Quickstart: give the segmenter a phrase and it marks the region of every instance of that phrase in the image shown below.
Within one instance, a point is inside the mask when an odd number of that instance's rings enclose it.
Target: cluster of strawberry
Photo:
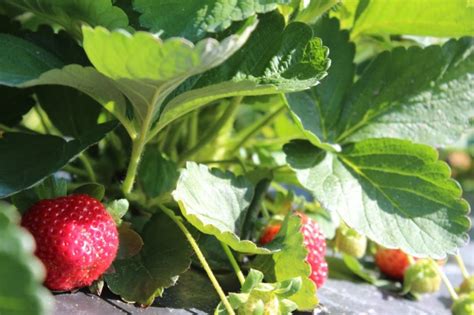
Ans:
[[[99,201],[86,195],[72,195],[51,200],[43,200],[32,206],[22,218],[22,225],[30,231],[37,243],[36,255],[42,260],[47,270],[46,287],[56,291],[66,291],[90,285],[108,269],[115,258],[118,248],[118,234],[116,224],[111,216]],[[439,266],[443,261],[436,263],[430,259],[420,259],[410,256],[398,249],[388,249],[379,246],[374,256],[376,264],[382,273],[389,278],[403,282],[404,293],[421,294],[430,293],[439,290],[441,279]],[[297,215],[302,219],[300,231],[303,236],[303,241],[308,253],[306,259],[311,268],[310,278],[319,289],[325,282],[328,276],[328,266],[325,259],[326,251],[326,240],[317,223],[298,211]],[[333,244],[338,251],[359,258],[365,255],[367,247],[367,239],[343,224],[338,228]],[[455,300],[452,310],[454,315],[474,315],[474,276],[467,276],[458,289],[459,298]],[[272,224],[265,228],[260,238],[260,244],[266,244],[272,241],[280,231],[282,224]]]
[[[435,292],[439,290],[442,281],[439,268],[445,264],[445,260],[434,261],[430,259],[413,257],[398,249],[389,249],[378,246],[374,256],[375,263],[382,274],[393,280],[403,282],[403,294],[410,293],[415,296]],[[328,272],[328,266],[325,260],[326,241],[316,222],[301,213],[296,214],[302,218],[302,226],[300,231],[304,237],[304,243],[308,251],[307,261],[311,267],[311,278],[317,287],[321,287],[327,278]],[[361,258],[366,254],[368,239],[342,223],[336,231],[336,235],[332,243],[335,249],[352,257]],[[474,315],[474,275],[465,278],[463,282],[457,290],[459,298],[454,301],[452,311],[454,315]],[[266,244],[272,241],[280,230],[282,224],[271,224],[265,228],[260,238],[260,244]]]

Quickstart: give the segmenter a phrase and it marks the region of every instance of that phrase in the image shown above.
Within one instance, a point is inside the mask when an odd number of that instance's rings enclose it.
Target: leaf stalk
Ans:
[[[222,242],[220,242],[221,245],[233,268],[239,281],[242,286],[245,281],[245,277],[241,269],[240,268],[238,263],[228,245]]]
[[[234,115],[238,106],[241,102],[243,98],[242,96],[237,96],[239,97],[234,97],[231,101],[229,105],[219,119],[206,133],[198,142],[194,147],[183,153],[179,160],[179,164],[184,162],[191,157],[200,151],[200,150],[217,137],[219,132]]]
[[[147,138],[151,124],[153,113],[152,107],[149,107],[142,126],[141,131],[138,137],[132,140],[132,152],[125,179],[122,185],[122,190],[126,196],[127,195],[130,194],[133,188],[138,169],[139,164],[144,150],[147,142]]]
[[[468,271],[460,254],[459,253],[454,256],[457,263],[459,267],[461,272],[464,279],[468,279],[470,276]]]
[[[286,104],[279,105],[274,111],[268,113],[247,128],[241,131],[240,135],[237,135],[236,138],[241,138],[237,144],[232,147],[229,151],[234,152],[243,146],[247,141],[258,133],[262,128],[266,126],[270,123],[283,112],[286,108]]]
[[[176,216],[174,212],[164,206],[160,206],[163,212],[171,218],[177,225],[181,230],[187,239],[196,254],[196,255],[207,274],[210,280],[221,300],[227,311],[231,315],[236,315],[226,296],[222,288],[218,282],[207,261],[205,257],[199,247],[196,241],[192,235],[183,223],[181,217]]]
[[[96,182],[97,180],[95,173],[92,167],[91,163],[85,154],[84,152],[78,156],[83,165],[87,174],[87,175],[92,182]]]
[[[445,274],[441,269],[441,268],[435,261],[431,260],[432,263],[435,267],[438,273],[446,287],[453,301],[458,299],[459,297],[450,281]]]

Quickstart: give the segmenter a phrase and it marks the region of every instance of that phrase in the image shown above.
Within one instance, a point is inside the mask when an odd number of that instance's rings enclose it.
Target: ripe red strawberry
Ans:
[[[259,241],[261,243],[260,244],[264,245],[271,242],[275,237],[278,233],[281,227],[281,224],[274,224],[266,227]]]
[[[114,220],[99,201],[86,195],[71,195],[64,197],[40,201],[31,207],[22,219],[22,224],[32,234],[36,241],[36,254],[44,264],[47,270],[47,276],[45,284],[49,289],[59,291],[66,291],[89,285],[108,269],[116,255],[118,247],[118,233]]]
[[[301,218],[302,224],[300,232],[304,235],[304,243],[308,251],[308,255],[306,261],[311,265],[311,273],[310,278],[316,285],[319,289],[324,283],[328,276],[328,266],[325,260],[326,248],[326,242],[324,236],[321,232],[317,223],[302,213],[296,213]],[[271,225],[266,228],[260,239],[260,244],[266,244],[273,240],[275,236],[281,228],[281,224],[274,224],[276,225]]]
[[[403,280],[405,270],[410,266],[410,263],[408,255],[402,251],[398,249],[393,249],[379,248],[376,253],[375,257],[375,261],[382,273],[391,278],[398,280]]]

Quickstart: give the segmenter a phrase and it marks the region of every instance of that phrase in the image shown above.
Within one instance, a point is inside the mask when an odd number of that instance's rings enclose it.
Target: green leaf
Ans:
[[[103,185],[96,183],[86,183],[76,188],[73,192],[75,194],[85,194],[96,199],[100,201],[104,198],[105,192],[105,188]]]
[[[117,259],[113,264],[115,271],[114,273],[105,274],[105,279],[110,290],[116,294],[120,295],[125,301],[134,301],[144,305],[150,305],[157,296],[161,296],[165,288],[172,286],[176,283],[178,276],[189,268],[191,261],[192,250],[184,235],[174,222],[161,212],[157,212],[149,221],[141,234],[144,244],[139,254],[127,259]]]
[[[309,90],[301,92],[291,93],[286,95],[289,107],[296,123],[303,131],[306,137],[315,145],[322,145],[321,141],[328,142],[334,142],[335,138],[335,127],[343,105],[342,101],[347,90],[351,89],[354,73],[354,68],[353,60],[355,52],[355,48],[353,44],[349,42],[349,32],[339,30],[339,24],[337,20],[324,17],[317,22],[313,27],[315,35],[321,38],[323,42],[329,49],[329,56],[331,60],[331,66],[328,72],[328,76],[323,80],[320,85],[313,87]]]
[[[36,193],[33,187],[22,191],[11,196],[11,201],[21,214],[25,213],[31,206],[39,201],[38,195]]]
[[[466,215],[469,211],[469,204],[461,198],[461,189],[455,181],[449,178],[450,170],[444,162],[438,161],[437,151],[430,147],[397,139],[370,139],[346,146],[341,153],[337,154],[321,151],[305,141],[296,141],[286,145],[284,149],[287,155],[287,161],[296,172],[300,183],[313,192],[314,196],[327,210],[336,211],[347,224],[361,234],[388,248],[400,248],[413,256],[422,257],[428,255],[435,258],[441,258],[466,243],[470,221]]]
[[[34,187],[34,191],[36,194],[39,200],[48,199],[52,199],[68,195],[67,194],[67,181],[62,178],[56,178],[53,174],[43,180],[40,184]]]
[[[149,28],[151,32],[163,32],[162,37],[170,37],[177,36],[184,37],[192,41],[196,41],[204,37],[208,33],[214,33],[223,31],[230,26],[233,22],[242,21],[255,14],[268,12],[277,8],[277,4],[289,3],[289,0],[264,0],[266,1],[244,0],[229,1],[221,0],[189,0],[185,2],[173,2],[161,0],[135,0],[134,5],[135,9],[142,13],[140,17],[140,24],[144,27]]]
[[[328,264],[329,278],[334,279],[350,281],[356,283],[361,283],[364,281],[356,274],[351,270],[341,257],[331,256],[326,256],[326,260]]]
[[[233,174],[229,172],[225,173],[217,169],[209,169],[204,165],[199,165],[193,162],[188,162],[185,169],[181,172],[176,189],[173,193],[174,199],[179,203],[183,216],[195,227],[203,233],[213,235],[218,239],[231,247],[237,251],[247,253],[270,253],[269,249],[259,247],[254,243],[248,240],[241,240],[240,236],[248,208],[252,200],[254,193],[254,187],[243,177],[237,177]]]
[[[162,297],[157,301],[157,305],[171,308],[200,310],[207,314],[213,314],[214,307],[219,304],[220,299],[206,274],[201,271],[190,268],[190,269],[181,275],[176,285],[165,290]],[[233,272],[230,274],[226,274],[223,276],[217,273],[216,276],[220,284],[225,291],[234,290],[239,285],[235,283],[235,275]]]
[[[40,47],[20,38],[7,34],[0,34],[0,84],[10,86],[17,86],[23,83],[36,78],[46,71],[63,66],[62,62],[56,57]]]
[[[308,253],[303,241],[303,236],[300,232],[301,224],[301,219],[296,216],[288,215],[285,220],[279,232],[272,243],[282,243],[282,250],[272,255],[258,256],[252,264],[253,268],[263,271],[267,282],[272,281],[282,282],[293,278],[300,277],[302,281],[300,290],[289,298],[298,305],[298,310],[312,310],[319,303],[316,294],[316,286],[309,277],[311,272],[311,268],[306,259]]]
[[[357,36],[361,34],[407,34],[425,36],[450,37],[470,36],[474,35],[474,25],[472,21],[474,14],[474,6],[469,1],[463,0],[452,0],[448,1],[440,0],[425,0],[409,1],[387,0],[385,1],[366,1],[368,2],[362,12],[358,17],[352,31],[352,36]]]
[[[218,272],[226,271],[234,273],[228,257],[223,250],[222,244],[217,238],[212,235],[204,234],[199,234],[198,245],[203,254],[212,270],[220,271]],[[199,266],[200,264],[199,258],[193,255],[193,265]]]
[[[237,96],[250,96],[274,94],[279,93],[277,87],[270,85],[259,85],[255,82],[247,80],[236,82],[228,81],[211,85],[206,87],[191,90],[177,96],[167,103],[161,114],[154,132],[157,133],[174,121],[193,111],[220,99]]]
[[[14,315],[29,314],[36,315],[49,314],[52,309],[53,298],[47,290],[42,287],[41,283],[44,279],[45,271],[39,260],[33,255],[34,247],[34,241],[29,233],[17,226],[15,218],[18,218],[16,211],[8,204],[0,200],[0,240],[0,275],[2,279],[0,283],[0,313]]]
[[[54,126],[60,130],[64,136],[80,137],[82,133],[96,125],[98,117],[101,111],[101,107],[98,103],[88,96],[78,91],[68,87],[58,86],[44,86],[36,89],[36,95],[41,106],[44,109]]]
[[[40,85],[60,85],[74,88],[86,94],[95,100],[116,117],[126,129],[130,135],[136,134],[136,128],[127,114],[127,109],[128,105],[127,100],[112,80],[101,74],[95,69],[91,67],[85,67],[78,65],[68,65],[60,69],[54,69],[46,72],[37,78],[23,83],[17,86],[24,87],[28,87]],[[0,67],[0,76],[2,71]],[[0,57],[2,52],[0,51]],[[5,85],[11,85],[7,83]]]
[[[99,103],[116,117],[124,126],[131,135],[136,134],[135,127],[131,122],[127,115],[127,102],[124,96],[116,86],[112,80],[101,74],[91,67],[83,67],[79,65],[68,65],[60,69],[63,65],[61,61],[54,55],[46,51],[42,48],[30,42],[20,38],[5,34],[0,34],[0,85],[4,85],[12,87],[28,87],[40,85],[60,85],[74,88],[88,95]],[[55,101],[55,95],[48,95],[46,101]],[[60,124],[60,128],[73,129],[65,127],[65,124]],[[81,119],[81,127],[84,120]],[[57,117],[53,115],[53,120]],[[60,116],[55,110],[56,115]]]
[[[127,212],[129,208],[129,203],[127,199],[117,199],[107,204],[106,208],[109,213],[112,217],[118,226],[122,221],[121,217],[122,218]]]
[[[262,16],[257,27],[245,45],[222,65],[205,73],[195,82],[191,82],[185,91],[173,98],[166,106],[154,131],[157,132],[176,119],[192,111],[219,99],[236,96],[268,95],[303,90],[315,85],[325,76],[330,63],[327,57],[327,48],[322,45],[320,39],[313,37],[311,28],[304,23],[292,23],[285,27],[284,18],[279,14],[273,13]]]
[[[378,286],[386,284],[386,281],[382,280],[379,280],[374,273],[373,270],[368,270],[354,257],[349,255],[343,254],[342,253],[342,257],[343,261],[349,270],[357,276],[367,282]]]
[[[300,4],[299,10],[294,20],[310,24],[314,24],[321,20],[321,16],[327,11],[337,4],[342,5],[343,3],[336,0],[321,0],[317,1],[301,1]]]
[[[31,96],[31,90],[19,89],[2,86],[0,86],[0,95],[2,95],[2,101],[0,104],[0,124],[4,124],[8,126],[14,126],[22,120],[23,115],[27,113],[35,104],[34,100]]]
[[[171,38],[163,41],[153,34],[144,32],[138,32],[132,35],[125,32],[112,32],[100,27],[94,29],[87,27],[83,28],[84,36],[84,48],[89,58],[97,70],[113,80],[117,87],[129,98],[136,113],[135,118],[142,124],[148,116],[156,118],[166,97],[180,84],[188,78],[217,66],[225,60],[243,45],[254,28],[254,21],[248,21],[237,34],[231,35],[220,42],[211,38],[204,39],[195,45],[183,38]]]
[[[97,142],[117,126],[117,122],[113,121],[98,125],[94,128],[89,130],[81,138],[68,141],[60,137],[48,135],[31,134],[21,133],[5,133],[0,139],[0,175],[1,180],[0,185],[0,197],[5,197],[32,186],[47,176],[60,169],[81,152],[91,145]]]
[[[442,147],[450,144],[457,140],[469,126],[469,117],[474,116],[472,101],[474,97],[474,82],[471,77],[474,70],[474,39],[470,38],[449,41],[443,46],[431,46],[424,49],[418,47],[400,48],[380,54],[365,70],[352,87],[353,64],[350,59],[353,55],[353,47],[347,40],[347,34],[341,31],[337,33],[337,24],[335,20],[322,19],[315,27],[315,32],[323,38],[333,53],[334,64],[327,79],[319,86],[305,92],[291,94],[287,96],[289,106],[297,124],[303,129],[306,136],[313,144],[329,151],[339,151],[337,144],[362,140],[369,138],[381,138],[386,137],[401,138]]]
[[[340,131],[339,142],[357,141],[362,139],[388,137],[403,138],[440,147],[453,143],[469,126],[469,117],[474,115],[472,100],[474,96],[474,38],[466,38],[459,40],[452,40],[441,46],[431,46],[424,49],[413,47],[408,49],[400,48],[380,54],[367,68],[347,96],[339,125]]]
[[[286,92],[303,90],[315,85],[326,75],[330,62],[327,57],[328,49],[323,46],[320,39],[313,37],[313,33],[310,27],[304,23],[296,22],[286,25],[283,16],[275,12],[261,16],[257,27],[245,45],[227,61],[217,68],[203,75],[196,85],[200,87],[225,79],[234,81],[251,80],[261,85],[268,84],[276,86],[279,91]]]
[[[178,169],[176,163],[170,160],[159,151],[157,147],[148,147],[141,161],[138,175],[138,179],[141,184],[141,186],[148,197],[152,198],[157,197],[165,193],[170,192],[175,188],[179,175]]]
[[[254,269],[250,269],[241,288],[241,292],[244,293],[248,293],[263,281],[264,275],[263,273],[259,271]]]
[[[271,314],[291,315],[293,311],[297,309],[297,304],[287,298],[295,294],[300,290],[302,282],[300,277],[292,278],[281,282],[271,283],[261,283],[265,275],[261,272],[254,269],[250,269],[244,282],[241,289],[241,293],[230,293],[228,297],[229,302],[237,314],[265,314],[264,312]],[[217,307],[214,313],[216,315],[229,315],[226,309],[221,302]]]
[[[83,24],[94,26],[100,25],[109,29],[125,28],[129,25],[127,16],[120,8],[113,6],[111,0],[64,0],[60,1],[52,0],[4,0],[2,4],[28,12],[30,12],[41,18],[41,20],[50,24],[60,26],[78,38],[81,38],[81,28]]]
[[[139,234],[131,228],[131,223],[125,222],[118,227],[119,237],[119,247],[116,259],[121,260],[129,258],[134,256],[138,254],[144,245],[143,240]]]

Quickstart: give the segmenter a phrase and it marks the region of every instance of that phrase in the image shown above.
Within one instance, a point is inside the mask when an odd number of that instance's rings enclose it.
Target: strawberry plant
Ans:
[[[464,314],[472,307],[472,278],[457,251],[468,242],[470,208],[448,166],[438,155],[469,132],[474,114],[474,6],[463,0],[370,1],[210,0],[169,1],[157,0],[1,0],[0,9],[0,314],[50,314],[56,291],[88,289],[99,296],[104,288],[123,300],[144,307],[173,300],[177,307],[198,307],[217,314],[290,314],[293,310],[308,311],[319,307],[318,288],[328,285],[326,277],[354,276],[376,286],[391,285],[399,294],[418,295],[437,291],[442,279],[454,300],[453,313]],[[449,255],[457,261],[466,280],[457,293],[436,261]],[[189,295],[189,291],[201,291],[198,299]]]

